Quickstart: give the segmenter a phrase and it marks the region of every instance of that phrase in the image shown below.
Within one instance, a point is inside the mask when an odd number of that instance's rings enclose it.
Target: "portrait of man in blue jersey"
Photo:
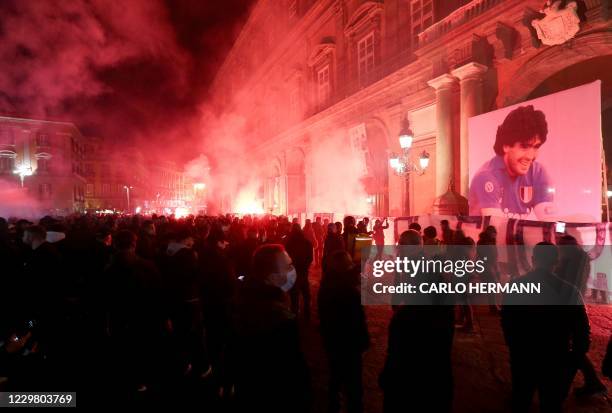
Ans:
[[[534,109],[533,105],[518,107],[510,112],[498,127],[494,146],[495,156],[483,164],[472,178],[469,194],[470,215],[497,216],[512,218],[546,220],[553,220],[555,187],[544,166],[537,161],[538,155],[548,138],[548,127],[546,117],[542,111]]]

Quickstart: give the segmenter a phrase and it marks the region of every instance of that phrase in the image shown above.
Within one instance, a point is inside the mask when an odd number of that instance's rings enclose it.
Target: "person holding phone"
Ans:
[[[382,255],[385,242],[384,230],[389,228],[388,219],[385,217],[383,221],[379,219],[376,220],[373,229],[373,237],[374,243],[376,247],[377,253],[377,258],[380,258]]]

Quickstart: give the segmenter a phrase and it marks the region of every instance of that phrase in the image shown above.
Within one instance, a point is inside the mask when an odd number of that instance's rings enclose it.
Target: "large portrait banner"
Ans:
[[[473,117],[469,119],[469,203],[471,216],[494,216],[526,220],[576,222],[588,223],[601,222],[602,179],[601,160],[601,80]]]

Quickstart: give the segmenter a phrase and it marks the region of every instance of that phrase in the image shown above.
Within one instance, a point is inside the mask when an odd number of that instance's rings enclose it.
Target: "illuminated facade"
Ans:
[[[158,210],[161,212],[168,210],[173,211],[178,207],[186,207],[189,200],[193,199],[193,184],[188,183],[184,173],[179,169],[175,163],[168,161],[163,161],[151,167],[151,183],[148,189],[149,197],[152,209]]]
[[[116,169],[114,163],[110,157],[110,151],[102,138],[96,137],[90,137],[85,145],[85,156],[83,168],[83,172],[87,182],[85,188],[85,193],[86,209],[91,210],[111,210],[115,209],[120,210],[126,209],[127,205],[126,194],[124,188],[124,183],[120,176],[116,173]]]
[[[260,172],[265,210],[285,214],[328,212],[354,213],[351,205],[332,211],[320,202],[327,178],[317,173],[317,150],[334,141],[342,143],[329,148],[340,148],[329,160],[341,169],[348,150],[361,164],[356,170],[372,215],[383,216],[419,215],[433,212],[433,205],[452,185],[464,197],[468,192],[467,119],[472,116],[599,79],[603,80],[603,120],[604,142],[610,163],[612,135],[612,1],[600,0],[560,3],[555,17],[543,11],[544,0],[396,0],[374,1],[340,0],[258,1],[216,78],[212,90],[219,113],[232,112],[246,118],[248,140],[256,143],[247,161],[264,166]],[[400,152],[398,138],[403,120],[408,119],[415,136],[411,153],[414,163],[423,149],[430,154],[429,168],[423,175],[411,174],[408,179],[396,176],[388,166],[389,152]]]
[[[165,161],[153,162],[148,159],[135,147],[113,148],[111,143],[100,138],[88,138],[85,147],[85,160],[83,168],[87,181],[85,188],[86,209],[91,210],[106,210],[154,212],[165,213],[169,210],[173,212],[176,207],[184,207],[192,196],[184,174],[174,163]]]
[[[28,195],[41,209],[50,213],[67,213],[83,210],[85,205],[85,179],[83,172],[84,144],[85,140],[74,124],[70,123],[6,117],[0,117],[0,179],[16,186],[23,186]]]

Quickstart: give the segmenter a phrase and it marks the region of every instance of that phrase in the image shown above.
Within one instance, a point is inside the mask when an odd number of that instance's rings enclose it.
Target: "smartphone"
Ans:
[[[555,231],[558,233],[565,233],[566,225],[566,223],[564,222],[556,222],[555,227]]]

